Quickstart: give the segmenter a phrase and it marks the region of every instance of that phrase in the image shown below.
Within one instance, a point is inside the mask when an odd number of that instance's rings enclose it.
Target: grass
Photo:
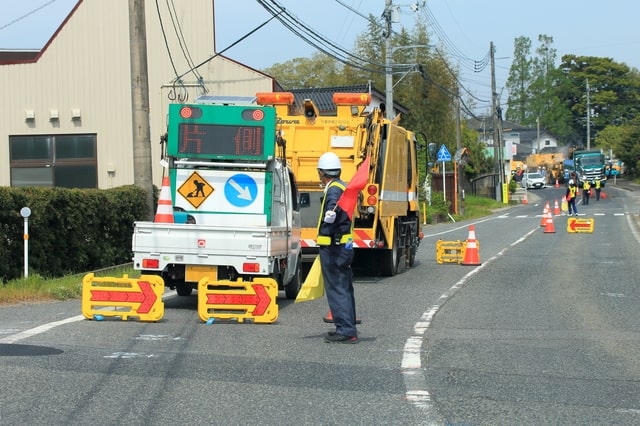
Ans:
[[[59,278],[46,278],[34,273],[26,279],[22,278],[9,281],[4,285],[0,284],[0,305],[9,305],[21,303],[38,303],[51,301],[80,299],[82,295],[82,279],[86,274],[71,275]],[[456,221],[473,219],[489,215],[497,209],[505,207],[503,203],[488,198],[473,196],[467,196],[464,202],[465,216],[453,215]],[[93,272],[98,278],[107,276],[120,277],[125,274],[134,277],[139,276],[139,271],[135,271],[130,264]]]
[[[454,215],[454,219],[457,221],[464,220],[469,220],[490,215],[496,210],[502,208],[509,206],[490,198],[468,195],[464,199],[464,216]]]
[[[26,278],[22,278],[9,281],[4,285],[0,284],[0,305],[11,305],[21,303],[37,303],[61,300],[67,300],[80,299],[82,296],[82,283],[83,277],[87,274],[81,274],[71,275],[59,278],[46,278],[37,274],[33,274]],[[113,276],[120,277],[124,274],[134,277],[139,275],[139,271],[134,271],[131,265],[122,265],[111,268],[107,268],[93,273],[98,277],[107,276]]]

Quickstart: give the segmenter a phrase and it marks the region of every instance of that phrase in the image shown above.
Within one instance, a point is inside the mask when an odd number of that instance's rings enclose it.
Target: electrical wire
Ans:
[[[0,31],[18,22],[39,11],[53,3],[57,1],[58,0],[51,0],[47,2],[36,8],[17,18],[1,26],[0,27]]]

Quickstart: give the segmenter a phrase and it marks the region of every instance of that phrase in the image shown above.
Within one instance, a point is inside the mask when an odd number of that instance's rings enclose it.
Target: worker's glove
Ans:
[[[336,214],[334,211],[330,210],[325,213],[324,220],[325,223],[334,223],[336,218]]]

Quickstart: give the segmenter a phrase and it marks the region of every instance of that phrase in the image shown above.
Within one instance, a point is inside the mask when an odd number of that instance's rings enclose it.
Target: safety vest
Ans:
[[[571,199],[575,198],[576,196],[577,187],[575,186],[570,186],[569,189],[570,194],[569,197]]]
[[[318,235],[316,241],[317,245],[324,246],[330,245],[334,243],[332,236]],[[353,233],[342,234],[338,244],[344,244],[348,242],[353,241]],[[324,197],[321,206],[317,228],[319,235],[320,228],[323,218],[324,208],[326,197]],[[327,187],[327,191],[331,186],[336,186],[342,189],[343,193],[346,188],[344,184],[336,180],[332,180]],[[351,223],[351,232],[353,229],[353,220]]]
[[[588,191],[590,189],[590,185],[588,181],[585,181],[583,185],[583,189]]]
[[[597,180],[595,184],[595,188],[598,189],[600,189],[601,185],[601,184],[600,180]]]

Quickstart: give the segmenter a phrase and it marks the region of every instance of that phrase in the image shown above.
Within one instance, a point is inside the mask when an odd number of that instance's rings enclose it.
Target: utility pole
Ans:
[[[586,124],[587,122],[586,135],[587,143],[586,146],[588,151],[590,148],[590,91],[588,79],[586,79],[586,111],[587,119]]]
[[[147,211],[148,220],[152,220],[154,215],[153,188],[149,113],[149,96],[145,12],[145,0],[129,0],[129,26],[130,48],[131,86],[132,118],[132,133],[134,164],[134,184],[140,187],[146,191]]]
[[[385,47],[386,59],[385,63],[386,91],[386,100],[385,98],[386,106],[385,115],[387,119],[391,120],[394,118],[393,97],[393,80],[392,71],[393,67],[392,34],[392,0],[385,0],[385,6],[384,15],[386,22],[386,30],[385,34],[386,36]]]
[[[492,118],[494,154],[495,168],[498,174],[498,182],[496,188],[496,201],[502,201],[502,177],[503,173],[501,169],[501,157],[500,153],[501,149],[500,133],[498,129],[499,125],[498,116],[498,106],[495,77],[495,55],[493,42],[490,42],[490,55],[491,77],[492,107]]]

